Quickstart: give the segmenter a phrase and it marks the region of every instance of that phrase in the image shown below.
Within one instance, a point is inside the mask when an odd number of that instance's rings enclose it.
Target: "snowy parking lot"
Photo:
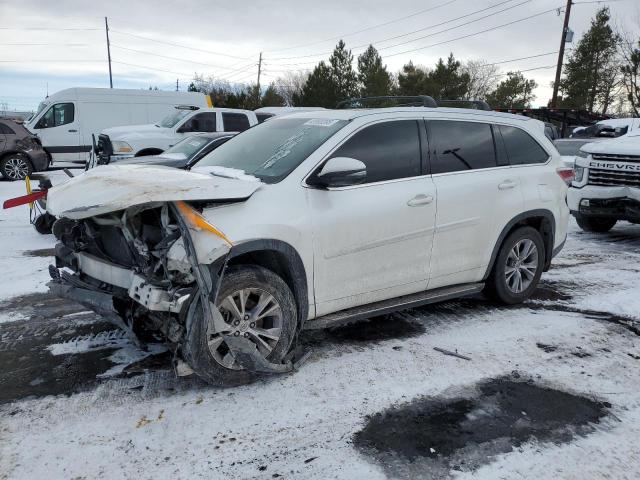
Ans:
[[[395,478],[563,478],[640,479],[640,226],[622,223],[606,234],[584,234],[572,221],[568,241],[531,301],[515,307],[498,306],[480,297],[417,308],[324,332],[305,332],[300,341],[313,352],[308,362],[293,374],[271,377],[245,387],[217,390],[193,378],[176,378],[169,355],[160,345],[141,351],[125,334],[87,309],[46,294],[54,237],[38,235],[28,221],[28,208],[19,206],[0,215],[0,253],[3,269],[0,285],[0,479],[77,478],[317,478],[372,479]],[[0,181],[1,200],[22,194],[25,185]],[[469,359],[446,355],[433,348],[456,352]]]

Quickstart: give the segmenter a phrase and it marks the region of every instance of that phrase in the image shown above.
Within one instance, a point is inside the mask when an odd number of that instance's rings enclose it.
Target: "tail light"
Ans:
[[[575,173],[572,167],[562,167],[561,168],[557,168],[556,171],[558,174],[567,185],[571,185],[571,184],[575,177]]]

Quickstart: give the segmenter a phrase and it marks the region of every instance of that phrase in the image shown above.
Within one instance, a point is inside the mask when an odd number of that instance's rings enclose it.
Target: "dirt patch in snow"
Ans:
[[[365,454],[373,457],[384,469],[389,476],[395,478],[445,478],[453,471],[471,471],[490,461],[490,456],[508,452],[534,439],[541,442],[567,443],[577,435],[590,434],[602,418],[607,415],[610,404],[525,381],[515,381],[511,376],[484,381],[463,394],[452,398],[419,398],[409,403],[392,408],[369,417],[364,428],[354,436],[354,444]]]

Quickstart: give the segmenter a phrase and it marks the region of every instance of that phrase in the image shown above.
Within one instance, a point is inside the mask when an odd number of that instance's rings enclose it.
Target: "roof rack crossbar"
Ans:
[[[425,95],[417,95],[415,96],[381,96],[354,98],[342,101],[337,104],[336,109],[370,108],[376,108],[380,107],[374,103],[381,102],[387,101],[392,102],[404,102],[401,104],[396,104],[392,106],[419,106],[437,108],[437,102],[432,97]]]

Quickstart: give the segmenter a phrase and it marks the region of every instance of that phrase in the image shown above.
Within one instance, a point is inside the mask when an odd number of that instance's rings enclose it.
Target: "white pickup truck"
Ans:
[[[200,132],[212,133],[217,132],[230,132],[239,133],[259,123],[255,113],[247,110],[220,108],[210,108],[176,107],[175,111],[168,115],[156,124],[136,125],[108,128],[102,131],[98,139],[98,149],[99,163],[109,163],[128,158],[149,155],[158,155],[187,136]]]
[[[619,138],[586,144],[582,146],[575,162],[575,176],[568,194],[568,205],[578,224],[584,231],[599,232],[607,232],[621,219],[634,223],[640,223],[640,131],[636,131]]]

